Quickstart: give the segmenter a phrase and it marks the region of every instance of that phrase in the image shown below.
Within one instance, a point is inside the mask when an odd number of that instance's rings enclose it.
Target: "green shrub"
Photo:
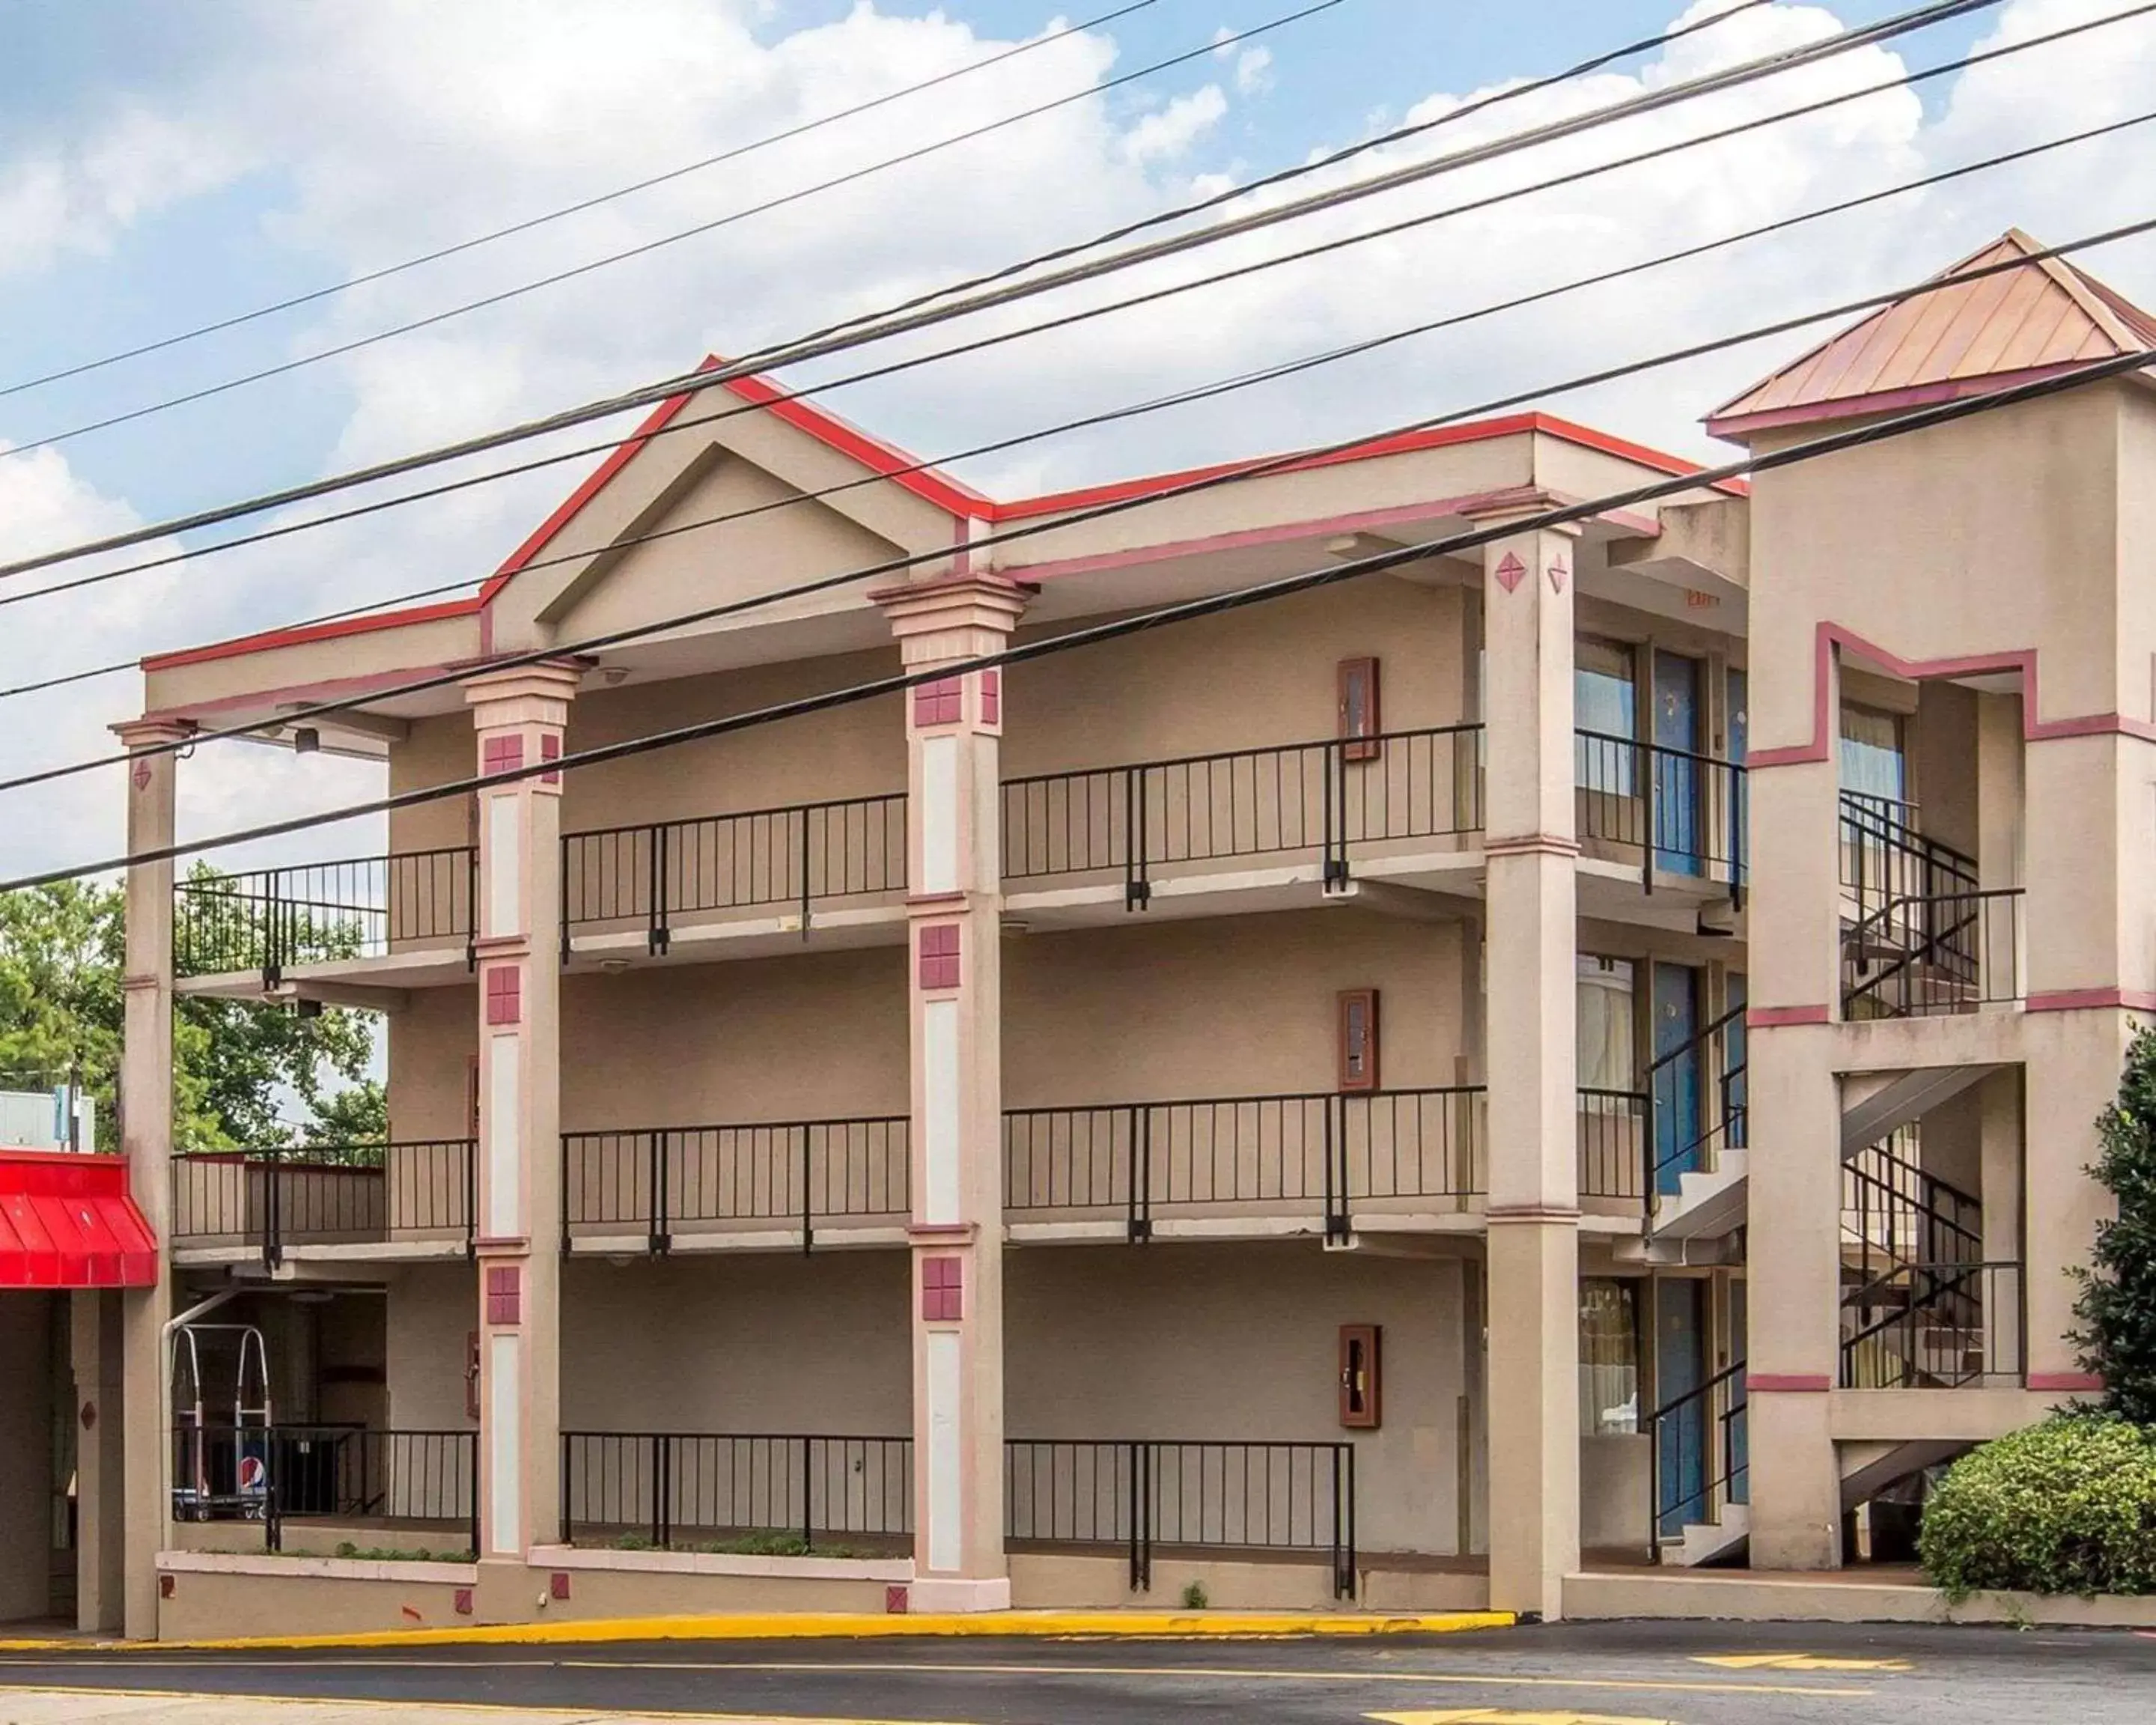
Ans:
[[[1930,1579],[1954,1599],[1984,1589],[2078,1594],[2156,1593],[2156,1433],[2113,1418],[2071,1412],[1985,1445],[1954,1465],[1926,1502],[1918,1554]]]

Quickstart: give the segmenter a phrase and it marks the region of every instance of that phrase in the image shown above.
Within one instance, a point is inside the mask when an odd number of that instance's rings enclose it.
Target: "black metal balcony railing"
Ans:
[[[644,928],[649,952],[661,954],[668,949],[673,919],[682,915],[774,906],[793,906],[805,921],[818,901],[903,891],[906,884],[906,798],[896,793],[566,834],[562,845],[562,916],[565,942],[574,931],[609,924]]]
[[[1894,1137],[1868,1147],[1843,1163],[1840,1230],[1844,1270],[1861,1286],[1870,1286],[1892,1271],[1909,1265],[1979,1264],[1984,1259],[1982,1204],[1976,1197],[1921,1168],[1911,1127],[1909,1142]]]
[[[702,1545],[788,1554],[862,1540],[902,1543],[913,1528],[913,1450],[909,1438],[872,1436],[566,1432],[562,1434],[562,1537],[644,1543],[661,1550]]]
[[[381,957],[403,947],[471,940],[476,890],[476,850],[457,847],[182,879],[175,884],[174,964],[176,975],[187,977],[259,970],[273,986],[286,968],[300,963]]]
[[[1654,1506],[1648,1548],[1659,1564],[1665,1542],[1681,1538],[1685,1523],[1714,1522],[1726,1507],[1748,1500],[1748,1431],[1746,1364],[1741,1360],[1655,1409],[1646,1419]]]
[[[1640,852],[1642,886],[1652,893],[1658,876],[1690,876],[1725,886],[1732,902],[1741,907],[1746,877],[1747,782],[1744,767],[1700,752],[1583,729],[1574,734],[1576,824],[1581,840]]]
[[[1322,1204],[1328,1238],[1349,1232],[1355,1202],[1411,1197],[1465,1197],[1480,1189],[1480,1086],[1134,1101],[1007,1111],[1004,1117],[1004,1207],[1007,1213],[1098,1209],[1120,1213],[1132,1241],[1149,1238],[1156,1211],[1179,1207],[1283,1202]]]
[[[2027,1352],[2022,1266],[2017,1262],[1907,1263],[1842,1295],[1840,1384],[1845,1389],[1933,1389],[2020,1383]]]
[[[249,1520],[264,1522],[267,1549],[281,1550],[283,1523],[297,1518],[444,1526],[461,1535],[474,1554],[478,1551],[477,1435],[475,1431],[375,1430],[355,1425],[181,1426],[173,1432],[173,1518],[182,1521]]]
[[[1128,1553],[1132,1590],[1147,1590],[1155,1547],[1326,1553],[1337,1597],[1353,1598],[1357,1589],[1355,1447],[1346,1442],[1310,1443],[1016,1440],[1007,1442],[1005,1492],[1008,1532],[1013,1542],[1118,1547]]]
[[[1320,857],[1327,884],[1346,880],[1355,846],[1472,833],[1482,824],[1476,724],[1298,743],[1008,779],[1002,785],[1003,877],[1007,883],[1099,872],[1121,875],[1127,908],[1142,908],[1150,900],[1152,870],[1179,864],[1312,852]]]
[[[176,1246],[245,1244],[259,1249],[264,1269],[277,1269],[288,1245],[384,1243],[399,1236],[460,1235],[467,1256],[473,1251],[476,1213],[476,1145],[471,1139],[399,1141],[385,1143],[257,1147],[239,1151],[182,1153],[172,1158],[172,1240]]]
[[[1646,1091],[1583,1086],[1577,1091],[1578,1189],[1581,1198],[1642,1201],[1648,1189],[1643,1176],[1651,1141],[1648,1122],[1650,1100]]]
[[[738,1222],[796,1222],[808,1250],[818,1220],[905,1215],[910,1209],[909,1121],[904,1115],[804,1122],[743,1123],[575,1132],[562,1135],[562,1210],[565,1250],[580,1226],[642,1228],[652,1254],[666,1252],[677,1224]]]
[[[2022,888],[1887,898],[1845,933],[1843,947],[1843,1019],[1864,1019],[1950,1014],[2018,1001],[2023,997],[2020,959]]]

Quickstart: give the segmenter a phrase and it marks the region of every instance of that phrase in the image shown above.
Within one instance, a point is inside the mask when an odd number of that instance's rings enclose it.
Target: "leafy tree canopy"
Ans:
[[[176,1006],[174,1029],[175,1143],[182,1150],[375,1141],[386,1136],[386,1106],[380,1085],[367,1076],[374,1040],[368,1014],[329,1007],[316,1018],[240,1002],[182,996]],[[0,895],[0,1088],[44,1089],[64,1083],[79,1069],[84,1091],[96,1100],[100,1148],[117,1149],[115,1101],[121,1037],[124,895],[119,886],[95,881],[71,881]],[[215,872],[198,865],[196,878],[215,878]]]
[[[2156,1029],[2139,1030],[2128,1050],[2116,1101],[2097,1122],[2102,1149],[2090,1173],[2115,1197],[2117,1217],[2099,1222],[2091,1269],[2082,1272],[2082,1290],[2076,1307],[2080,1326],[2077,1334],[2084,1368],[2103,1378],[2107,1409],[2145,1427],[2156,1427]]]

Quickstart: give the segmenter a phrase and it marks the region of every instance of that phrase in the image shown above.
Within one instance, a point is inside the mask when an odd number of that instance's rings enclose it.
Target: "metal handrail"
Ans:
[[[1887,987],[1895,978],[1914,976],[1917,966],[1941,961],[1956,968],[1979,991],[1974,999],[1948,1002],[1949,1008],[2010,1002],[2020,998],[2016,932],[2010,926],[2007,958],[2009,992],[1994,994],[1987,980],[1994,968],[1985,912],[1989,904],[2006,904],[2015,917],[2026,889],[2014,887],[1893,896],[1856,922],[1844,939],[1856,978],[1843,987],[1842,1003],[1845,1018],[1861,1002],[1888,1009]],[[1896,937],[1896,931],[1909,921],[1911,911],[1921,911],[1925,932],[1911,945]],[[1896,953],[1873,971],[1866,952],[1876,939],[1892,945]],[[1886,1016],[1918,1015],[1936,1009],[1933,1003],[1912,1007],[1905,999],[1899,1011],[1887,1010]],[[1957,943],[1973,929],[1979,930],[1978,948],[1970,950]]]
[[[1648,1548],[1655,1563],[1661,1563],[1665,1521],[1673,1515],[1687,1519],[1683,1513],[1697,1504],[1703,1518],[1718,1505],[1736,1501],[1740,1482],[1748,1477],[1748,1450],[1743,1440],[1747,1429],[1747,1363],[1740,1360],[1654,1409],[1644,1422],[1650,1440],[1650,1522]],[[1665,1425],[1678,1433],[1674,1440],[1681,1445],[1679,1416],[1696,1404],[1713,1421],[1718,1440],[1714,1447],[1720,1457],[1719,1468],[1709,1467],[1704,1445],[1702,1455],[1702,1481],[1699,1489],[1665,1502],[1661,1491],[1661,1463],[1666,1443]]]
[[[1887,1294],[1906,1287],[1907,1298],[1881,1317],[1859,1325],[1841,1338],[1840,1353],[1841,1387],[1954,1388],[2010,1373],[1995,1371],[1991,1363],[2001,1325],[1995,1322],[1998,1286],[2003,1280],[2010,1284],[2017,1359],[2025,1358],[2026,1307],[2020,1280],[2024,1266],[2019,1260],[1903,1264],[1842,1294],[1841,1310],[1858,1313],[1884,1302]],[[1974,1306],[1974,1321],[1965,1318],[1938,1325],[1984,1350],[1985,1362],[1972,1371],[1964,1363],[1931,1386],[1907,1381],[1886,1386],[1860,1385],[1860,1353],[1865,1346],[1898,1330],[1915,1330],[1926,1312],[1957,1300]],[[1904,1380],[1940,1374],[1922,1371],[1917,1360],[1897,1357]]]
[[[1659,1182],[1662,1171],[1732,1128],[1742,1128],[1748,1116],[1748,1106],[1728,1101],[1732,1091],[1747,1075],[1749,1058],[1733,1066],[1722,1065],[1713,1075],[1721,1093],[1721,1106],[1715,1115],[1715,1123],[1665,1157],[1658,1153],[1656,1076],[1683,1058],[1711,1050],[1732,1025],[1743,1025],[1748,1004],[1740,1003],[1727,1009],[1685,1041],[1650,1060],[1645,1068],[1643,1180],[1646,1204],[1645,1225],[1650,1230],[1660,1207]]]
[[[382,957],[407,942],[464,937],[469,964],[477,898],[477,849],[466,845],[398,851],[177,880],[173,882],[175,970],[181,977],[259,968],[272,987],[292,963]]]
[[[226,1151],[183,1151],[171,1158],[174,1243],[234,1235],[252,1238],[268,1271],[281,1267],[286,1247],[315,1237],[385,1243],[404,1230],[461,1230],[466,1256],[476,1255],[476,1140],[451,1137],[344,1143],[248,1147]],[[222,1167],[238,1170],[237,1191],[203,1191],[202,1171]],[[356,1180],[304,1184],[296,1196],[289,1189],[295,1176],[352,1176]]]

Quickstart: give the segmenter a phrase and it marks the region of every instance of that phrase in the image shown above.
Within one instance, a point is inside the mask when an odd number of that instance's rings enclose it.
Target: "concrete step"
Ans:
[[[1677,1194],[1663,1195],[1655,1215],[1651,1233],[1655,1240],[1716,1238],[1732,1232],[1747,1221],[1748,1194],[1748,1153],[1743,1149],[1723,1148],[1712,1172],[1687,1172],[1681,1175]]]
[[[1685,1523],[1680,1540],[1665,1542],[1662,1550],[1663,1563],[1674,1567],[1698,1567],[1731,1555],[1736,1548],[1748,1539],[1748,1506],[1733,1503],[1724,1505],[1717,1521]]]

